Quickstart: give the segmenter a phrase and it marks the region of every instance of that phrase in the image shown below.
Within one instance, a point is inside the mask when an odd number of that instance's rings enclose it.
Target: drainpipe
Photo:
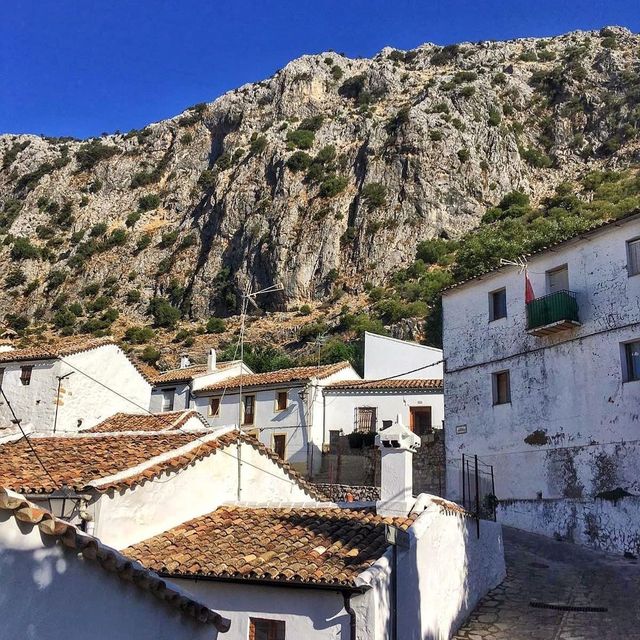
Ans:
[[[352,594],[346,590],[341,593],[343,594],[344,606],[345,610],[349,616],[350,620],[349,622],[350,630],[349,636],[350,640],[356,640],[357,636],[357,621],[356,614],[355,610],[351,606],[351,598]]]

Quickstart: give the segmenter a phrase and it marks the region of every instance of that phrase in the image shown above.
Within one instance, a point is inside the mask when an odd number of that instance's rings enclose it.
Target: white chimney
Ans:
[[[180,361],[180,368],[183,369],[189,367],[191,364],[190,360],[187,354],[181,354]]]
[[[211,372],[212,371],[216,370],[217,366],[216,357],[216,352],[214,348],[210,348],[207,361],[207,371]]]
[[[414,504],[412,480],[413,476],[412,458],[421,443],[420,438],[403,425],[401,416],[398,414],[396,422],[391,426],[381,431],[376,437],[376,445],[381,449],[381,493],[380,500],[375,504],[378,515],[385,517],[407,516]]]

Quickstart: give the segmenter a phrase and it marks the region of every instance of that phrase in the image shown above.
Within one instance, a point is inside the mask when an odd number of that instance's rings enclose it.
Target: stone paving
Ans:
[[[506,580],[484,598],[454,638],[460,640],[615,640],[640,639],[640,562],[598,552],[505,527],[504,536],[507,576]],[[530,601],[575,606],[604,607],[606,612],[574,612],[530,607]]]

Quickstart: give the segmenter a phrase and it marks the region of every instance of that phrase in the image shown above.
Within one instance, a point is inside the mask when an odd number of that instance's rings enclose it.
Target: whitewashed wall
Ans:
[[[5,370],[2,384],[2,388],[18,418],[22,420],[23,428],[30,424],[37,431],[45,431],[53,429],[57,386],[57,377],[60,367],[59,362],[53,360],[43,361],[8,363],[0,365]],[[8,425],[12,419],[12,415],[2,396],[0,396],[0,421]],[[30,384],[26,386],[21,383],[20,379],[22,366],[30,366],[33,365]]]
[[[101,494],[92,508],[95,520],[94,535],[110,546],[120,549],[161,533],[195,517],[214,511],[219,505],[238,501],[238,474],[237,447],[233,445],[220,450],[186,468],[123,491],[111,491]],[[241,444],[241,501],[284,502],[313,502],[311,498],[273,462],[249,445]],[[192,451],[197,451],[197,445]]]
[[[449,472],[447,486],[451,496],[458,499],[460,483],[459,462],[462,453],[476,454],[496,468],[496,493],[499,499],[535,499],[540,491],[543,498],[585,499],[619,486],[636,494],[640,489],[640,451],[638,431],[640,396],[640,382],[622,382],[621,343],[640,338],[640,276],[627,277],[626,241],[640,235],[640,221],[610,227],[584,240],[577,240],[529,259],[530,278],[537,297],[546,294],[545,271],[568,264],[570,289],[576,292],[582,327],[545,337],[527,335],[523,276],[513,267],[446,293],[443,300],[444,348],[447,364],[445,384],[446,441]],[[511,376],[511,403],[493,406],[491,373],[508,368]],[[489,292],[506,286],[508,317],[494,322],[488,322]]]
[[[329,430],[341,430],[344,435],[354,432],[354,418],[356,408],[365,407],[377,407],[377,426],[378,430],[382,429],[382,424],[385,419],[395,421],[398,414],[402,417],[403,423],[408,426],[410,422],[410,407],[431,407],[432,427],[437,428],[442,427],[444,418],[444,397],[442,393],[430,393],[423,390],[370,391],[365,389],[361,390],[349,389],[351,390],[325,390],[325,405],[326,409],[325,426],[325,442],[329,442]]]
[[[411,342],[396,339],[366,332],[365,339],[364,379],[379,379],[394,376],[401,378],[443,379],[443,365],[439,364],[411,373],[405,373],[442,360],[442,350]]]
[[[172,411],[178,411],[190,408],[191,402],[191,387],[189,383],[186,384],[170,384],[159,386],[154,386],[151,393],[150,406],[150,411],[154,413],[159,413],[163,411],[163,405],[164,399],[163,390],[173,391],[173,407]]]
[[[294,640],[349,639],[349,617],[344,609],[343,596],[338,592],[313,589],[289,588],[216,582],[212,581],[172,579],[173,582],[204,604],[213,607],[215,602],[215,610],[225,617],[231,620],[231,628],[224,636],[225,640],[246,640],[249,636],[249,618],[254,617],[281,620],[285,621],[286,638]],[[361,635],[358,640],[369,640],[369,636]]]
[[[0,639],[85,640],[88,636],[95,640],[212,640],[219,637],[214,625],[202,625],[129,582],[87,560],[41,533],[37,527],[18,522],[7,512],[1,512],[0,520]]]

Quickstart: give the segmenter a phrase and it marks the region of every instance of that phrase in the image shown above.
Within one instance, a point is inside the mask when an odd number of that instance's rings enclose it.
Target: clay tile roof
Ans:
[[[224,506],[209,514],[199,517],[161,534],[123,550],[124,554],[137,560],[149,568],[170,576],[197,576],[355,586],[355,578],[386,552],[385,524],[392,524],[406,531],[415,518],[384,518],[367,509],[351,510],[334,507],[296,508],[257,508]]]
[[[22,495],[0,487],[0,511],[8,512],[19,521],[38,526],[44,536],[56,538],[57,542],[82,554],[88,562],[87,566],[105,569],[111,573],[115,572],[121,579],[134,583],[137,587],[146,591],[203,624],[213,624],[221,633],[229,630],[230,622],[205,605],[192,599],[183,592],[168,584],[155,573],[132,561],[119,552],[102,544],[100,540],[81,531],[71,524],[54,516],[49,512],[28,501]]]
[[[105,420],[94,427],[85,431],[91,433],[111,433],[135,431],[173,431],[181,428],[192,418],[198,419],[203,427],[208,426],[199,412],[193,410],[178,411],[149,414],[118,413]]]
[[[106,345],[115,344],[114,340],[110,337],[101,337],[103,338],[77,339],[79,338],[64,339],[54,344],[48,345],[42,345],[0,352],[0,362],[10,362],[36,360],[49,360],[67,356],[94,349]]]
[[[31,437],[28,444],[24,438],[18,441],[0,444],[0,485],[24,493],[50,493],[63,487],[76,491],[86,490],[90,485],[101,491],[132,487],[157,477],[166,472],[175,471],[237,443],[239,439],[269,458],[313,499],[327,499],[272,451],[249,435],[230,432],[223,435],[166,431],[159,433],[128,433],[118,434],[86,433],[71,437]],[[34,456],[29,443],[31,444],[49,473],[47,474]]]
[[[317,366],[298,367],[278,370],[266,373],[237,376],[220,381],[202,388],[198,392],[237,388],[242,381],[242,387],[251,387],[287,383],[305,382],[313,378],[323,379],[331,375],[351,366],[347,361],[333,364]]]
[[[207,364],[195,364],[187,367],[173,369],[158,373],[153,377],[153,382],[156,384],[179,383],[188,383],[195,377],[207,373]],[[223,371],[233,366],[237,365],[240,361],[236,361],[218,362],[215,371]]]
[[[416,389],[439,390],[443,389],[443,379],[391,379],[389,380],[350,380],[333,383],[325,387],[326,390],[348,390],[369,389],[373,390]]]

